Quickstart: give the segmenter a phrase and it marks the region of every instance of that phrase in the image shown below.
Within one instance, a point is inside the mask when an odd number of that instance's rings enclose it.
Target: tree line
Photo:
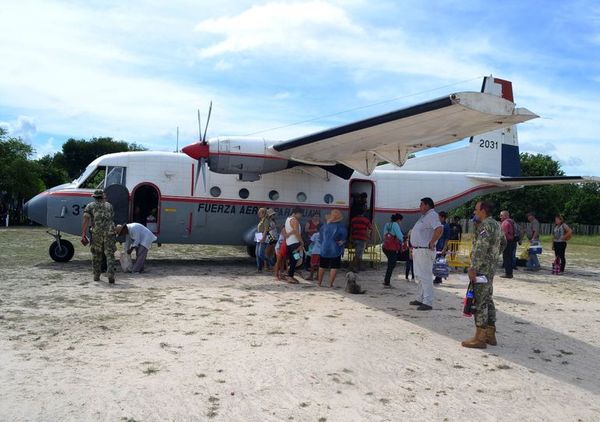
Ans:
[[[526,214],[533,211],[540,222],[552,223],[557,214],[563,215],[570,224],[576,223],[581,224],[600,225],[600,183],[588,183],[586,184],[577,184],[534,186],[480,196],[455,209],[449,214],[469,219],[473,211],[475,204],[478,200],[488,200],[494,203],[499,214],[500,210],[507,210],[515,221],[526,222]],[[548,155],[538,154],[520,153],[522,176],[565,176],[560,163]]]
[[[35,153],[33,147],[19,138],[9,137],[5,129],[0,128],[0,214],[7,209],[12,209],[12,223],[24,223],[23,218],[19,213],[23,202],[46,189],[68,182],[78,177],[88,164],[104,154],[120,152],[146,150],[143,146],[107,137],[84,139],[68,139],[62,146],[61,151],[46,155],[38,159],[31,159]],[[525,221],[527,212],[533,211],[541,222],[552,222],[555,214],[564,214],[570,223],[589,224],[600,224],[600,183],[576,185],[533,186],[479,197],[454,210],[449,214],[465,218],[470,217],[476,201],[482,199],[492,200],[497,206],[498,210],[507,209],[516,221]],[[564,176],[560,163],[548,155],[520,153],[522,176]]]

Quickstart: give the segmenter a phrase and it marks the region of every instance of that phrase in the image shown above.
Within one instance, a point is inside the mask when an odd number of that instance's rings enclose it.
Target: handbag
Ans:
[[[133,263],[132,260],[131,255],[128,254],[124,252],[122,252],[119,259],[123,272],[131,272],[133,267]]]
[[[401,248],[401,244],[399,240],[391,231],[391,227],[390,225],[386,225],[386,232],[384,236],[383,248],[387,250],[398,252]]]
[[[444,256],[438,255],[435,259],[432,269],[432,272],[434,276],[447,279],[449,276],[449,270],[448,266],[447,261]]]

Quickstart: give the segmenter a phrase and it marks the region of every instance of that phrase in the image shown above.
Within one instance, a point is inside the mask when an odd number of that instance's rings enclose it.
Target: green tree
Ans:
[[[582,187],[575,185],[550,185],[546,186],[531,186],[520,189],[485,195],[470,201],[464,205],[454,210],[452,214],[462,217],[470,216],[477,200],[489,200],[495,203],[498,212],[503,209],[508,210],[517,221],[525,221],[527,212],[534,211],[539,220],[545,222],[551,222],[556,214],[563,213],[567,214],[567,218],[574,221],[567,211],[566,206],[570,199],[577,196]],[[520,153],[522,176],[563,176],[564,172],[560,169],[560,163],[554,160],[549,155]],[[584,191],[583,196],[587,195]]]
[[[600,224],[600,183],[590,183],[577,187],[571,194],[565,203],[563,212],[568,220],[572,222],[576,222],[582,224],[590,224],[595,225]]]
[[[50,155],[46,155],[36,161],[38,172],[46,188],[47,189],[68,182],[69,178],[65,169],[57,162],[56,155],[52,156]]]
[[[34,153],[34,149],[19,138],[8,137],[6,129],[0,128],[0,197],[4,203],[9,205],[10,208],[19,210],[21,202],[30,198],[44,189],[44,184],[39,175],[38,168],[35,163],[29,160],[30,156]]]
[[[140,151],[146,149],[142,146],[134,143],[130,144],[124,141],[116,141],[109,137],[102,137],[100,138],[93,138],[88,141],[83,139],[77,140],[72,138],[66,141],[62,147],[62,152],[57,153],[54,158],[56,163],[62,167],[67,173],[69,179],[74,179],[80,175],[87,165],[97,158],[105,154],[130,151]]]

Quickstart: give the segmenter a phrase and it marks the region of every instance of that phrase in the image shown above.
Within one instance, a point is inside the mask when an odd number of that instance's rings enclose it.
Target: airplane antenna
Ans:
[[[179,142],[179,128],[177,125],[176,140],[176,152],[179,152],[178,144]]]

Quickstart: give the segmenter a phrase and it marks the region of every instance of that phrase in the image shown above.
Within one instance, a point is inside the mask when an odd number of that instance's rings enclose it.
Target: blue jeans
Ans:
[[[260,271],[262,270],[266,259],[265,254],[267,243],[264,243],[256,242],[256,246],[255,250],[256,260],[257,269]]]

